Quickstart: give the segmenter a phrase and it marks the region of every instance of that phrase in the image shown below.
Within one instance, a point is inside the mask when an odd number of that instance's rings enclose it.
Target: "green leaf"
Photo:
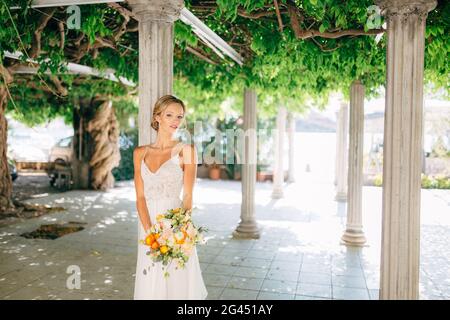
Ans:
[[[326,28],[324,24],[321,24],[319,28],[319,30],[322,34],[323,33],[326,31]]]

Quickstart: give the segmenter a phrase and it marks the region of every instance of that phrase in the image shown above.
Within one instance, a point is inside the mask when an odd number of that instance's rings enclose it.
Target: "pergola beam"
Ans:
[[[54,7],[63,6],[79,5],[98,4],[116,2],[123,2],[126,0],[34,0],[31,5],[32,8]],[[18,9],[21,7],[19,6],[13,6],[9,8],[12,9]]]
[[[226,55],[228,56],[240,65],[242,65],[244,60],[241,55],[237,52],[227,43],[219,36],[207,26],[191,12],[186,8],[182,8],[180,15],[180,20],[186,24],[191,26],[194,32],[201,38],[207,40],[207,44],[215,51],[216,51],[211,45],[218,49]]]
[[[67,63],[68,74],[77,74],[90,75],[104,78],[113,81],[122,83],[128,86],[137,86],[134,82],[120,76],[118,77],[115,76],[115,70],[109,69],[103,71],[87,66],[79,64],[73,63]],[[14,70],[14,73],[29,74],[37,74],[38,67],[20,66]],[[23,53],[19,52],[11,53],[12,52],[5,51],[5,57],[13,59],[19,60]],[[27,61],[31,63],[38,64],[38,62],[32,59],[27,59]],[[49,71],[45,71],[46,74],[51,74]]]

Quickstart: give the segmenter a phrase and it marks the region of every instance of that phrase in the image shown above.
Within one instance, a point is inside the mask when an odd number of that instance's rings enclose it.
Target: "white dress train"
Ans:
[[[175,269],[176,265],[174,260],[167,269],[170,275],[166,278],[164,274],[163,266],[161,262],[155,262],[153,267],[153,262],[147,254],[148,246],[138,243],[138,250],[134,294],[134,300],[159,300],[163,299],[168,300],[204,300],[208,294],[203,279],[196,249],[194,248],[189,259],[184,268]],[[180,196],[183,186],[183,171],[179,164],[179,153],[165,162],[161,166],[155,173],[151,172],[144,161],[146,150],[141,162],[141,174],[144,185],[144,192],[147,206],[152,223],[156,222],[156,214],[163,213],[168,209],[182,207],[182,202]],[[145,231],[139,219],[138,220],[138,240],[143,240],[145,236]]]

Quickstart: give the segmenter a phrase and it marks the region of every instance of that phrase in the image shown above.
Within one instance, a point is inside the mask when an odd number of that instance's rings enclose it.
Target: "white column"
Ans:
[[[286,126],[286,116],[287,112],[285,107],[279,106],[278,110],[277,119],[277,127],[275,131],[274,143],[275,145],[275,154],[274,158],[275,162],[274,164],[273,181],[273,187],[272,198],[275,199],[283,198],[284,170],[283,164],[284,160],[284,141]]]
[[[255,193],[256,175],[257,153],[257,134],[256,136],[257,125],[256,106],[257,98],[255,90],[246,88],[244,92],[244,120],[243,127],[245,134],[248,138],[248,143],[244,143],[244,154],[242,168],[242,197],[240,222],[233,234],[234,237],[239,238],[259,238],[260,236],[259,229],[255,217]]]
[[[426,175],[427,174],[426,165],[426,159],[424,147],[426,131],[426,123],[427,113],[424,109],[422,123],[423,132],[422,137],[422,173]]]
[[[335,186],[337,186],[338,174],[339,151],[339,143],[340,145],[339,136],[339,111],[337,111],[335,112],[336,118],[336,135],[335,154],[335,170],[334,181],[333,181]]]
[[[174,21],[179,18],[180,12],[184,5],[184,0],[128,0],[133,12],[139,21],[139,111],[138,115],[139,135],[139,145],[144,145],[154,142],[156,138],[156,132],[150,125],[154,105],[158,98],[163,95],[172,93],[173,73],[173,50],[174,34],[173,27]]]
[[[366,241],[363,231],[362,220],[362,199],[363,177],[363,151],[364,129],[364,86],[358,81],[354,81],[351,86],[350,91],[350,125],[348,163],[348,204],[346,229],[342,237],[343,243],[347,245],[363,245]]]
[[[289,112],[288,117],[288,121],[289,123],[288,128],[289,150],[289,157],[288,178],[288,182],[295,182],[295,161],[294,157],[295,155],[295,144],[296,124],[296,120],[294,114],[291,112]]]
[[[348,141],[348,106],[347,102],[342,101],[340,107],[338,114],[337,121],[337,128],[336,151],[336,192],[335,201],[347,201],[347,183],[348,163],[347,159],[348,155],[347,147]]]
[[[436,6],[436,0],[419,0],[413,1],[401,0],[376,1],[387,21],[387,55],[386,59],[387,69],[384,144],[382,227],[380,299],[419,299],[420,218],[421,176],[422,147],[423,83],[425,25],[428,12]]]

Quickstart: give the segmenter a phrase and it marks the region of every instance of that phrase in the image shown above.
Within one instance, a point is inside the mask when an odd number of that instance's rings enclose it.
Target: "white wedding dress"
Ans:
[[[203,279],[196,249],[194,248],[189,259],[184,268],[174,269],[177,265],[175,260],[169,264],[167,270],[170,275],[166,278],[164,274],[163,266],[161,262],[155,262],[153,267],[153,262],[147,254],[148,246],[138,243],[138,250],[134,294],[134,300],[154,300],[158,299],[181,300],[191,299],[204,300],[208,294]],[[144,160],[147,149],[141,161],[141,175],[143,180],[146,202],[152,224],[156,222],[156,214],[163,213],[168,209],[182,207],[182,202],[180,195],[183,185],[183,171],[180,166],[179,161],[179,153],[167,160],[155,173],[151,172]],[[145,237],[145,232],[139,218],[138,220],[138,240],[143,240]]]

